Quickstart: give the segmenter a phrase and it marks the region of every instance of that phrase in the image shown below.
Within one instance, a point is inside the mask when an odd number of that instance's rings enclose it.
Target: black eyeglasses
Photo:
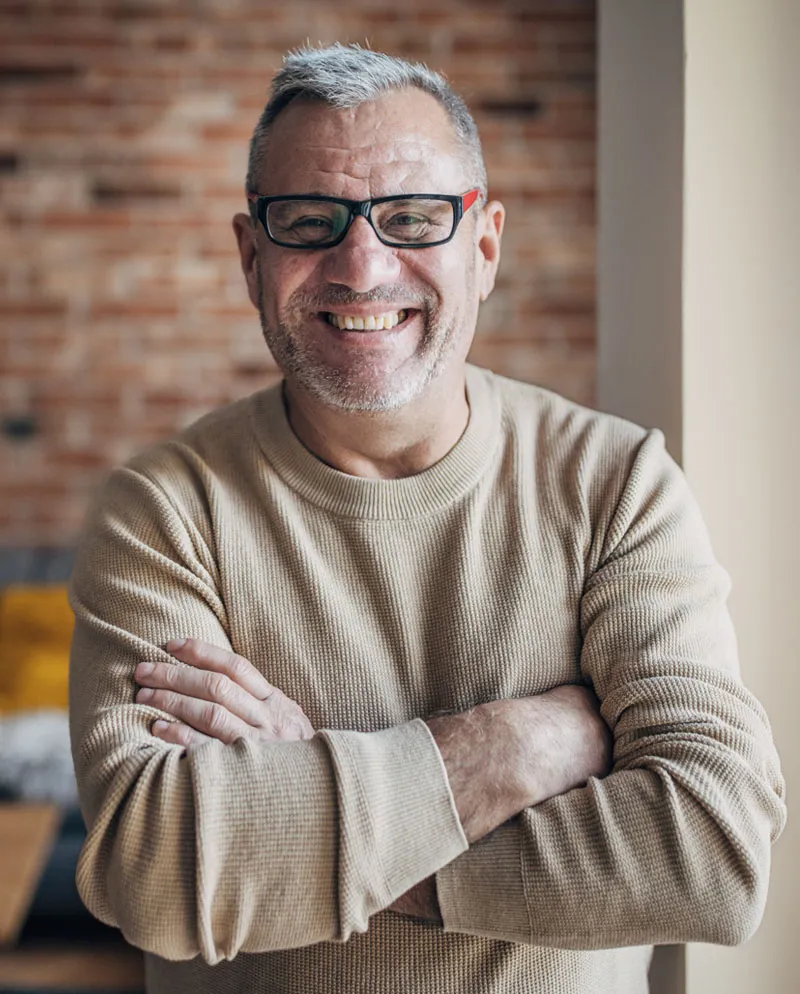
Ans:
[[[271,241],[280,246],[297,249],[319,249],[332,247],[342,242],[357,215],[366,218],[382,243],[389,246],[408,248],[425,248],[443,244],[451,240],[461,219],[478,198],[482,191],[474,189],[462,196],[426,194],[404,194],[359,201],[317,195],[265,197],[252,192],[247,194],[248,200],[256,204],[257,216]]]

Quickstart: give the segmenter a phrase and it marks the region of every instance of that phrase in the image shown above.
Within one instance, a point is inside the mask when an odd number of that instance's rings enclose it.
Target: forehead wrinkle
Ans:
[[[354,166],[363,168],[375,165],[387,165],[396,162],[418,162],[443,154],[434,143],[416,138],[406,138],[389,141],[375,141],[356,146],[350,145],[309,144],[301,146],[302,150],[311,156],[318,156],[331,161],[331,168],[319,167],[321,171],[349,171]]]
[[[302,157],[308,165],[302,192],[327,187],[327,181],[332,178],[339,194],[356,199],[371,196],[391,195],[403,192],[437,192],[448,183],[440,179],[442,169],[446,173],[455,157],[443,154],[433,146],[427,155],[419,142],[410,142],[399,148],[377,147],[370,145],[343,149],[320,144],[302,147]],[[320,154],[313,156],[310,148],[320,149]]]
[[[317,184],[315,177],[333,176],[337,181],[336,185],[343,192],[339,194],[351,199],[356,199],[412,192],[426,192],[430,182],[425,182],[414,175],[413,163],[404,169],[392,168],[388,173],[381,166],[356,170],[352,168],[348,171],[319,167],[309,173],[310,186],[304,192],[322,192],[328,184],[323,180]]]

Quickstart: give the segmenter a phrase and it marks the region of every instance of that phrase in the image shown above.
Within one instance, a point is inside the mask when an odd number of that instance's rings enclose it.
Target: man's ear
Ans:
[[[501,241],[505,218],[505,209],[499,201],[490,201],[483,208],[479,231],[478,250],[479,298],[481,302],[486,300],[494,288],[496,274],[500,259],[501,249]]]
[[[234,216],[232,223],[239,250],[241,267],[246,280],[249,298],[255,307],[259,309],[258,277],[257,272],[258,263],[257,236],[257,230],[248,214],[238,213]]]

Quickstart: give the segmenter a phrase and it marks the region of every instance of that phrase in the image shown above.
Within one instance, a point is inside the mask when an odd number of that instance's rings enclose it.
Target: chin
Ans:
[[[429,374],[404,383],[397,383],[397,376],[392,383],[375,383],[355,382],[349,377],[330,371],[320,376],[309,375],[310,370],[306,368],[293,374],[293,378],[303,390],[327,406],[350,412],[380,413],[398,410],[416,399],[424,390],[433,377]]]

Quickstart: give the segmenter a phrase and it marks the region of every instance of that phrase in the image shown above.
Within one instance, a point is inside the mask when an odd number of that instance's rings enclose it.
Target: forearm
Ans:
[[[430,875],[466,848],[437,749],[425,724],[418,721],[376,733],[324,732],[307,741],[267,744],[242,739],[230,746],[216,741],[187,750],[157,742],[147,729],[156,714],[135,704],[107,709],[88,734],[82,734],[84,715],[79,707],[74,716],[76,741],[83,743],[75,765],[90,830],[78,874],[79,890],[92,913],[120,929],[133,944],[171,960],[201,956],[210,964],[242,953],[291,948],[327,940],[346,940],[353,931],[366,931],[370,915],[386,906],[420,879]]]
[[[460,714],[429,719],[428,723],[442,756],[457,810],[468,841],[473,843],[525,809],[585,782],[591,776],[601,776],[608,772],[611,752],[610,734],[599,713],[596,700],[588,687],[564,686],[544,694],[526,698],[492,701]]]
[[[163,745],[139,727],[140,715],[116,710],[104,724],[129,721],[124,743],[112,750],[103,728],[102,756],[88,753],[77,769],[82,805],[91,815],[77,875],[78,890],[89,910],[107,924],[120,928],[131,944],[173,961],[201,956],[209,964],[234,956],[237,952],[304,944],[336,937],[334,868],[336,864],[335,821],[336,800],[330,761],[321,740],[288,744],[279,758],[243,740],[231,747],[216,742],[184,753],[179,747]],[[285,907],[277,907],[272,893],[301,891],[314,913],[287,920]],[[305,859],[291,859],[281,848],[271,853],[282,822],[293,842],[303,847]],[[288,790],[280,767],[301,779],[302,790]],[[297,817],[296,805],[302,797],[305,817]],[[265,918],[256,910],[263,891]]]
[[[498,828],[525,809],[582,784],[591,776],[602,776],[609,770],[611,738],[590,689],[567,685],[535,697],[490,702],[463,713],[430,719],[429,724],[441,752],[459,816],[468,840],[473,843],[498,832]],[[442,922],[435,879],[424,880],[392,905],[392,910],[413,917]],[[518,869],[504,876],[502,861],[495,865],[491,887],[502,894],[519,893]],[[526,921],[526,914],[517,910],[519,916]]]
[[[770,845],[783,828],[783,782],[768,722],[760,705],[736,677],[734,663],[725,667],[692,660],[693,644],[664,648],[661,658],[647,658],[654,648],[645,645],[611,666],[608,616],[601,612],[584,642],[584,659],[603,698],[602,713],[614,736],[614,764],[610,775],[525,810],[513,823],[501,827],[437,874],[437,888],[445,929],[562,948],[594,948],[672,942],[703,941],[729,944],[742,941],[754,932],[763,911],[769,874]],[[709,611],[704,630],[697,620],[691,637],[728,650],[730,627],[724,615]],[[505,888],[505,907],[498,899],[499,881],[512,875],[518,873],[518,886]],[[686,602],[705,607],[709,594],[699,585]],[[586,612],[605,606],[600,596],[586,598]],[[697,571],[704,585],[715,573]]]
[[[585,949],[673,942],[701,941],[731,944],[742,941],[754,931],[763,910],[769,867],[769,842],[782,820],[782,805],[777,795],[765,788],[758,771],[734,760],[721,760],[719,749],[710,748],[704,757],[698,745],[676,737],[669,748],[664,742],[659,755],[640,756],[641,766],[626,768],[528,810],[475,845],[437,873],[438,903],[445,930],[552,947]],[[709,762],[725,773],[720,777],[706,775]],[[695,751],[694,762],[687,765],[686,745]],[[733,775],[736,787],[723,781]]]
[[[671,942],[704,941],[731,944],[751,935],[762,914],[768,878],[770,841],[780,832],[784,820],[783,785],[764,710],[733,675],[708,667],[679,663],[655,676],[644,669],[619,673],[620,685],[607,695],[604,708],[609,725],[615,728],[614,766],[610,775],[526,809],[436,874],[437,910],[446,929],[499,939],[565,948],[591,948]]]

